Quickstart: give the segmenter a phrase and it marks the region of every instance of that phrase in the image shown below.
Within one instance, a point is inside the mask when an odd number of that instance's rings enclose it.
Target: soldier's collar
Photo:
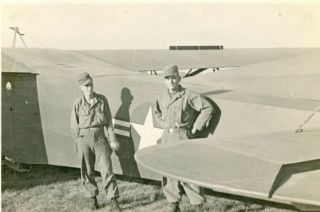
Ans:
[[[94,105],[93,103],[94,106],[97,102],[101,102],[104,101],[100,98],[99,97],[94,91],[93,96]],[[87,101],[84,94],[82,94],[82,101],[86,104],[90,105]]]
[[[176,93],[172,96],[172,100],[173,100],[179,97],[179,98],[183,96],[185,92],[185,88],[184,88],[180,85],[179,84],[179,88],[177,92],[174,92]],[[170,97],[170,93],[168,89],[167,88],[167,92]]]
[[[183,88],[180,84],[179,86],[179,91],[178,89],[177,93],[179,96],[180,98],[185,92],[185,88]]]
[[[185,88],[183,88],[180,84],[179,90],[179,94],[182,95],[185,93]]]
[[[103,102],[103,100],[100,95],[99,95],[95,93],[94,92],[95,99],[96,97],[97,102]]]

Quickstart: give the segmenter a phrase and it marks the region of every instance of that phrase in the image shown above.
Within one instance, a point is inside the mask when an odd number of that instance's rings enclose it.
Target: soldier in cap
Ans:
[[[185,88],[180,85],[181,78],[179,74],[178,67],[175,65],[170,65],[163,68],[164,80],[166,87],[165,91],[156,99],[155,108],[155,113],[156,119],[163,129],[163,133],[161,139],[161,143],[171,142],[173,141],[189,139],[193,138],[195,133],[202,130],[205,126],[209,124],[213,110],[213,106],[204,98],[195,92]],[[179,204],[181,198],[180,185],[184,188],[186,194],[189,198],[191,205],[198,211],[203,210],[203,204],[206,200],[202,194],[199,186],[189,183],[179,181],[175,179],[164,177],[163,184],[163,190],[167,200],[170,204],[172,211],[180,211]]]
[[[98,209],[97,196],[99,192],[95,178],[95,163],[97,162],[102,177],[104,188],[107,198],[111,203],[113,209],[120,211],[117,199],[119,196],[118,186],[112,169],[111,155],[113,150],[117,150],[119,147],[119,143],[116,138],[113,129],[111,112],[106,97],[100,94],[95,93],[93,89],[93,81],[90,75],[86,72],[79,74],[78,82],[82,95],[74,102],[71,113],[71,129],[72,135],[75,141],[80,158],[81,170],[81,178],[86,197],[90,198],[90,205],[92,209]],[[107,131],[106,135],[104,131],[105,127]]]

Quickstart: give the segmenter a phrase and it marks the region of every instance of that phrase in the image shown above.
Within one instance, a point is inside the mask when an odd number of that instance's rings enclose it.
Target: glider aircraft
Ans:
[[[80,94],[77,82],[78,74],[85,71],[93,76],[95,91],[107,97],[113,116],[115,131],[122,147],[112,155],[115,173],[130,176],[158,180],[164,175],[195,183],[213,190],[294,205],[302,210],[320,210],[320,118],[319,114],[320,96],[320,49],[226,49],[220,48],[188,48],[170,47],[170,50],[119,50],[71,51],[52,49],[32,49],[2,48],[2,156],[24,164],[46,164],[71,167],[80,167],[70,131],[70,115],[73,102]],[[156,145],[162,131],[154,118],[153,107],[155,99],[165,89],[160,69],[169,64],[176,64],[185,73],[181,85],[196,91],[210,99],[216,108],[212,118],[214,126],[201,138],[186,142],[176,142],[165,145]]]

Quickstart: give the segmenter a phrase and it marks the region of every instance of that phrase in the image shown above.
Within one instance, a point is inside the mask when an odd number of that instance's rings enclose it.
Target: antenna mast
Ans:
[[[25,48],[27,48],[27,47],[24,41],[22,36],[25,34],[20,33],[19,28],[17,27],[11,27],[9,28],[15,32],[13,41],[12,46],[12,48],[15,48],[17,34],[19,35],[22,42]]]

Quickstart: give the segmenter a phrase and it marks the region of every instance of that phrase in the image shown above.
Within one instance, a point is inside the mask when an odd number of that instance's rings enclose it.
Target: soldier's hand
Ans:
[[[120,143],[116,137],[117,136],[110,136],[110,146],[113,151],[118,151],[120,148]]]
[[[194,134],[196,133],[197,129],[193,128],[192,127],[191,133]]]

